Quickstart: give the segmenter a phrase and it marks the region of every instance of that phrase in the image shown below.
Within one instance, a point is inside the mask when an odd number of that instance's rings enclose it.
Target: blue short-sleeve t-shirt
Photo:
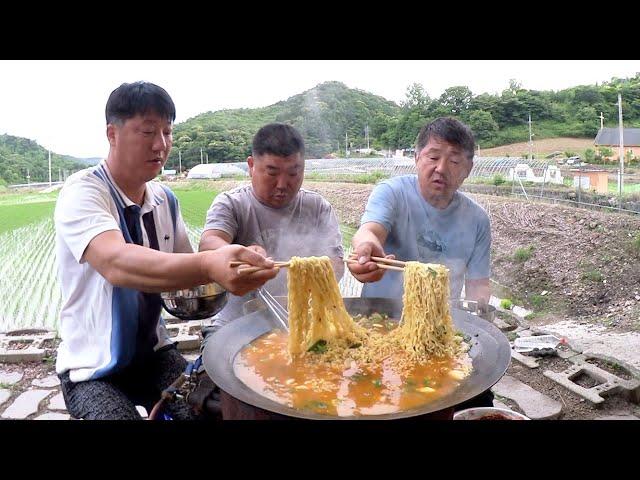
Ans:
[[[447,208],[441,210],[434,207],[425,200],[420,191],[416,174],[391,178],[376,185],[370,196],[361,223],[374,222],[381,224],[389,232],[383,248],[386,254],[395,254],[398,260],[408,261],[415,260],[425,263],[437,263],[446,265],[450,271],[450,293],[452,299],[459,298],[465,279],[490,278],[490,254],[491,234],[489,217],[482,207],[464,194],[456,192],[452,201]],[[364,284],[362,297],[380,297],[401,298],[403,291],[402,272],[387,271],[381,281]]]

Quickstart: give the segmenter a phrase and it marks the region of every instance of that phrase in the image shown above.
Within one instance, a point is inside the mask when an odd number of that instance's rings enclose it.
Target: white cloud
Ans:
[[[57,153],[82,157],[105,156],[109,150],[105,135],[104,107],[109,93],[121,83],[142,80],[151,81],[165,88],[173,97],[177,110],[177,123],[201,113],[226,108],[250,108],[266,106],[288,98],[325,81],[336,80],[397,102],[403,101],[408,85],[420,82],[431,97],[438,97],[448,86],[467,85],[475,95],[483,92],[498,93],[507,88],[509,79],[517,79],[526,89],[545,90],[558,90],[577,85],[601,83],[615,77],[629,77],[640,71],[640,61],[573,60],[499,61],[422,60],[408,61],[357,60],[249,61],[36,61],[0,61],[0,132],[32,139]]]

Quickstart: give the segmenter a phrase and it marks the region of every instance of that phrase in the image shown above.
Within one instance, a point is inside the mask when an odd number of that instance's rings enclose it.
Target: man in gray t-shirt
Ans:
[[[291,125],[275,123],[262,127],[253,138],[252,155],[247,158],[252,184],[217,195],[208,212],[200,243],[199,250],[213,250],[230,243],[244,245],[276,260],[287,260],[293,256],[327,256],[332,259],[337,278],[341,278],[344,270],[342,240],[337,217],[330,204],[321,195],[301,188],[304,175],[304,144],[301,135]],[[242,307],[245,302],[255,297],[255,292],[242,297],[230,295],[226,306],[214,319],[212,331],[242,315]],[[274,297],[287,295],[287,271],[283,268],[278,276],[264,285]]]

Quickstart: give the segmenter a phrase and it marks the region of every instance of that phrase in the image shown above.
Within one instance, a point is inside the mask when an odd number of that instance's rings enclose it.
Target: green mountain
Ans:
[[[48,150],[29,139],[3,134],[0,138],[0,184],[18,184],[30,182],[44,182],[49,180]],[[86,161],[71,156],[58,154],[51,152],[52,180],[56,181],[60,178],[87,167]]]
[[[207,154],[209,162],[233,162],[244,161],[251,151],[251,141],[257,130],[269,122],[288,122],[298,128],[305,139],[307,158],[320,158],[332,152],[344,151],[345,135],[354,148],[366,146],[365,129],[368,125],[370,138],[374,136],[375,127],[381,120],[397,116],[401,108],[393,102],[361,90],[351,89],[339,82],[325,82],[309,90],[267,107],[254,109],[237,109],[203,113],[175,126],[174,131],[174,147],[168,165],[178,167],[178,150],[181,154],[183,170],[201,162],[201,148],[203,161]]]
[[[351,89],[339,82],[325,82],[309,90],[267,107],[252,109],[232,109],[203,113],[174,126],[174,146],[166,168],[178,168],[180,157],[183,169],[188,169],[204,160],[211,162],[243,162],[250,153],[252,137],[261,126],[274,121],[289,123],[297,127],[305,137],[308,159],[344,154],[346,135],[351,149],[366,147],[365,128],[369,131],[369,145],[376,149],[394,149],[412,147],[420,127],[437,117],[448,115],[456,117],[470,125],[482,149],[529,140],[529,114],[532,121],[532,132],[536,139],[562,137],[594,138],[600,126],[600,113],[604,115],[604,127],[617,126],[618,113],[617,98],[621,92],[625,127],[640,127],[640,72],[630,78],[614,78],[599,85],[582,85],[558,91],[540,91],[523,89],[517,81],[511,80],[508,87],[499,94],[473,94],[467,86],[450,86],[438,98],[431,98],[418,82],[408,86],[405,99],[401,105],[361,90]],[[25,183],[28,168],[31,182],[48,180],[48,152],[31,140],[2,134],[0,138],[0,183]],[[52,153],[53,177],[57,180],[59,170],[71,172],[95,163],[95,159],[81,159]]]

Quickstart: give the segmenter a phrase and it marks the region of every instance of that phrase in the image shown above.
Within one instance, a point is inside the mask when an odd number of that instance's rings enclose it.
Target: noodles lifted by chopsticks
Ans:
[[[289,352],[292,356],[304,354],[319,341],[323,341],[327,343],[352,344],[359,343],[364,334],[364,329],[356,324],[346,310],[342,298],[329,257],[294,257],[290,261],[288,272],[288,300],[289,322],[290,331],[288,344]]]
[[[410,261],[405,264],[404,275],[403,309],[400,325],[392,334],[405,351],[416,360],[424,360],[430,356],[443,356],[453,354],[458,345],[454,338],[455,334],[448,301],[449,291],[449,272],[445,266],[437,264],[426,264],[414,261]]]
[[[404,271],[404,288],[402,317],[398,327],[387,333],[365,328],[354,321],[346,310],[333,271],[330,259],[326,257],[292,257],[288,274],[288,287],[289,333],[288,346],[290,357],[304,357],[310,361],[330,363],[334,366],[339,366],[349,359],[361,364],[375,365],[390,361],[399,371],[409,371],[414,363],[425,363],[432,357],[457,356],[461,351],[461,339],[456,337],[448,305],[449,285],[449,271],[444,265],[407,262]],[[323,355],[306,355],[309,350]],[[322,350],[314,349],[321,343]]]

